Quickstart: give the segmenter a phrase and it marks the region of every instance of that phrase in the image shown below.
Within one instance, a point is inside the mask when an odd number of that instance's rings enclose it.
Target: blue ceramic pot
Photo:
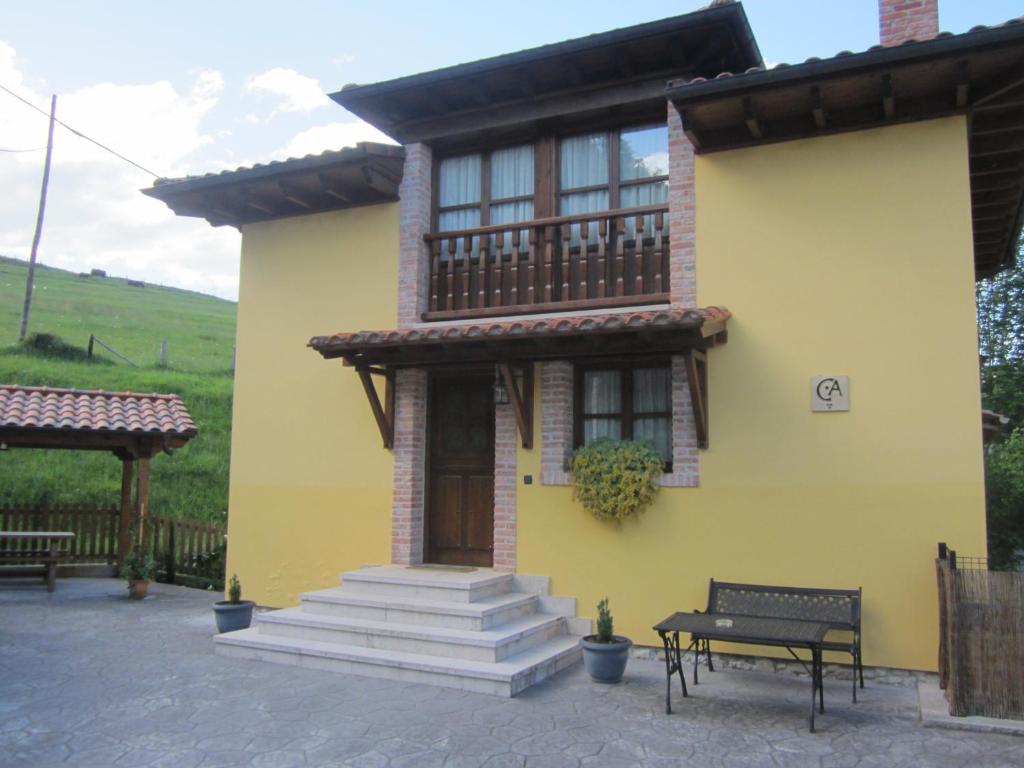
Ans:
[[[255,605],[253,601],[244,600],[237,603],[231,603],[227,601],[220,601],[213,604],[218,633],[224,633],[248,628],[251,624],[253,611]]]
[[[580,642],[583,649],[585,667],[594,681],[601,683],[617,683],[622,679],[628,660],[628,651],[632,644],[630,639],[620,636],[613,636],[613,642],[609,643],[597,642],[597,635],[589,635],[582,638]]]

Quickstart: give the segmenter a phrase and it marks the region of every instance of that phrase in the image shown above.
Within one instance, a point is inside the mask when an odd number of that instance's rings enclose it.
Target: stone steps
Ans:
[[[431,626],[437,626],[468,630],[486,630],[536,612],[538,600],[537,595],[521,592],[512,592],[496,595],[471,603],[417,600],[413,599],[354,594],[342,588],[332,588],[300,595],[302,610],[310,613]]]
[[[275,636],[260,633],[256,628],[216,636],[217,652],[221,655],[293,665],[308,668],[441,686],[507,697],[514,696],[533,685],[579,662],[581,657],[577,637],[568,635],[552,640],[501,662],[494,663],[445,658]]]
[[[548,596],[548,579],[516,576],[483,568],[446,569],[434,567],[376,566],[342,574],[342,586],[303,594],[300,606],[261,614],[253,628],[214,637],[218,653],[232,656],[511,696],[581,660],[578,636],[590,623],[575,616],[575,600]]]

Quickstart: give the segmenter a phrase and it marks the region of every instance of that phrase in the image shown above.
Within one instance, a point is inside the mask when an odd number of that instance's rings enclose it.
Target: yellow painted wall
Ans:
[[[238,572],[246,596],[264,605],[281,606],[296,604],[299,591],[337,585],[338,572],[368,563],[386,562],[390,556],[391,453],[381,447],[381,439],[357,376],[338,361],[327,362],[305,345],[313,335],[349,330],[394,327],[396,312],[398,233],[398,205],[388,204],[247,225],[243,231],[229,508],[228,573]]]
[[[609,595],[618,630],[642,644],[659,644],[651,625],[673,611],[705,607],[708,579],[864,589],[865,664],[918,669],[935,669],[937,618],[933,557],[940,539],[964,552],[985,553],[984,502],[965,120],[952,118],[697,157],[696,166],[698,303],[726,305],[733,313],[727,345],[709,351],[710,449],[701,453],[701,487],[664,490],[642,518],[618,528],[592,520],[571,498],[571,489],[519,485],[518,571],[552,576],[554,592],[579,597],[580,614],[593,615],[597,599]],[[849,375],[852,407],[848,413],[810,413],[810,378],[820,374]],[[539,447],[519,453],[519,474],[540,475]]]

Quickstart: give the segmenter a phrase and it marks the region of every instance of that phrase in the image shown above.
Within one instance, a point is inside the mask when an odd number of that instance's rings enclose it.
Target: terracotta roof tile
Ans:
[[[644,327],[692,329],[699,328],[708,320],[726,320],[732,315],[723,306],[697,309],[665,309],[603,314],[527,318],[494,322],[483,321],[469,324],[439,324],[420,327],[404,331],[390,330],[353,332],[313,337],[308,345],[319,351],[329,350],[337,352],[375,347],[418,345],[446,342],[470,341],[483,338],[534,338],[569,335],[605,334],[620,331],[629,331]]]
[[[99,432],[124,432],[146,434],[165,434],[193,438],[198,432],[181,398],[173,394],[147,394],[8,385],[0,385],[0,428],[31,428]]]

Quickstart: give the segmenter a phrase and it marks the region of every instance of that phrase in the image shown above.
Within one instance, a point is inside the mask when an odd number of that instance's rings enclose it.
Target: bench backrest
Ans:
[[[860,631],[861,607],[861,590],[804,588],[720,582],[712,579],[709,586],[708,613],[721,613],[826,622],[833,628]]]

